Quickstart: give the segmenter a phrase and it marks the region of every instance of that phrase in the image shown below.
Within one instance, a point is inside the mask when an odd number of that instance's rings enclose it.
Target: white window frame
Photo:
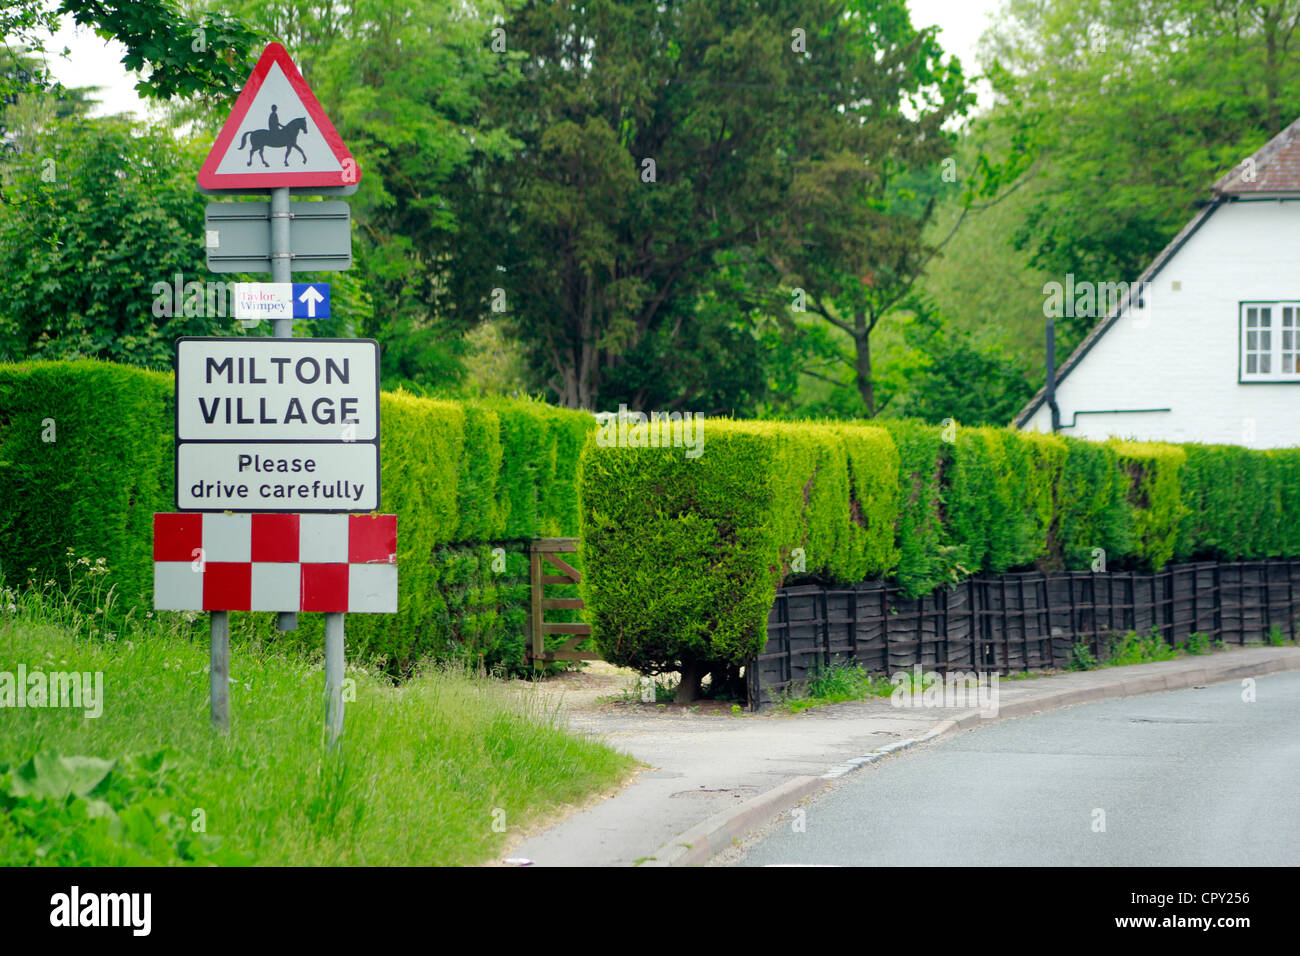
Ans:
[[[1300,383],[1300,301],[1279,300],[1275,301],[1248,301],[1239,303],[1239,383]]]

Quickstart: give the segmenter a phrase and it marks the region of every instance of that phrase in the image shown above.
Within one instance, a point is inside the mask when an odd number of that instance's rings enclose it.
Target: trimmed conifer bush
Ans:
[[[1267,451],[1143,442],[1098,442],[994,428],[934,427],[908,421],[832,424],[711,421],[704,422],[705,452],[694,460],[675,448],[621,447],[591,436],[584,451],[581,481],[583,551],[588,570],[583,589],[595,638],[606,658],[650,673],[681,671],[680,699],[690,699],[703,672],[738,666],[762,649],[776,587],[804,578],[848,585],[872,578],[894,578],[904,596],[913,597],[973,574],[1027,568],[1093,570],[1121,567],[1160,568],[1173,557],[1244,558],[1300,554],[1300,449]]]
[[[886,573],[892,560],[898,463],[885,433],[878,429],[823,425],[740,422],[714,418],[704,423],[705,453],[691,459],[682,448],[613,446],[594,434],[587,440],[579,485],[583,505],[581,554],[586,570],[582,590],[596,642],[604,658],[651,674],[675,669],[683,673],[679,694],[690,700],[704,672],[742,665],[765,641],[764,624],[778,584],[791,575],[856,580]]]

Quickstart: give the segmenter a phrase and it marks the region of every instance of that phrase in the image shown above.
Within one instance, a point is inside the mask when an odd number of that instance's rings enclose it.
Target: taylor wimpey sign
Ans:
[[[216,511],[370,512],[379,509],[378,343],[369,339],[181,338],[176,343],[176,442],[177,506],[179,510]]]

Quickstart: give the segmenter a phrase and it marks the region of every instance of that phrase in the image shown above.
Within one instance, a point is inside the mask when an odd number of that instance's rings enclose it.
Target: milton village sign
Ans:
[[[210,611],[210,707],[214,726],[229,729],[229,611],[277,611],[280,630],[296,629],[298,612],[325,612],[325,709],[330,745],[336,745],[343,730],[344,614],[397,612],[396,515],[380,515],[379,345],[370,339],[292,339],[292,320],[330,316],[328,283],[292,283],[292,272],[347,269],[351,264],[350,215],[345,201],[291,201],[291,194],[347,196],[356,190],[361,171],[284,48],[272,42],[260,57],[198,174],[198,187],[210,196],[265,195],[267,200],[212,202],[204,213],[208,267],[215,272],[271,272],[271,283],[240,283],[236,292],[236,318],[273,320],[274,336],[184,337],[176,341],[176,513],[154,515],[155,609]]]

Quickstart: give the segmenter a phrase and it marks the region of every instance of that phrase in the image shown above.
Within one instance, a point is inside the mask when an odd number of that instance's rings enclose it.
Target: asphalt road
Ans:
[[[1300,865],[1300,671],[1258,678],[1253,703],[1244,702],[1241,682],[1093,703],[991,724],[901,753],[848,776],[824,796],[807,803],[802,821],[791,814],[734,854],[737,865],[1086,865],[1093,866]]]

